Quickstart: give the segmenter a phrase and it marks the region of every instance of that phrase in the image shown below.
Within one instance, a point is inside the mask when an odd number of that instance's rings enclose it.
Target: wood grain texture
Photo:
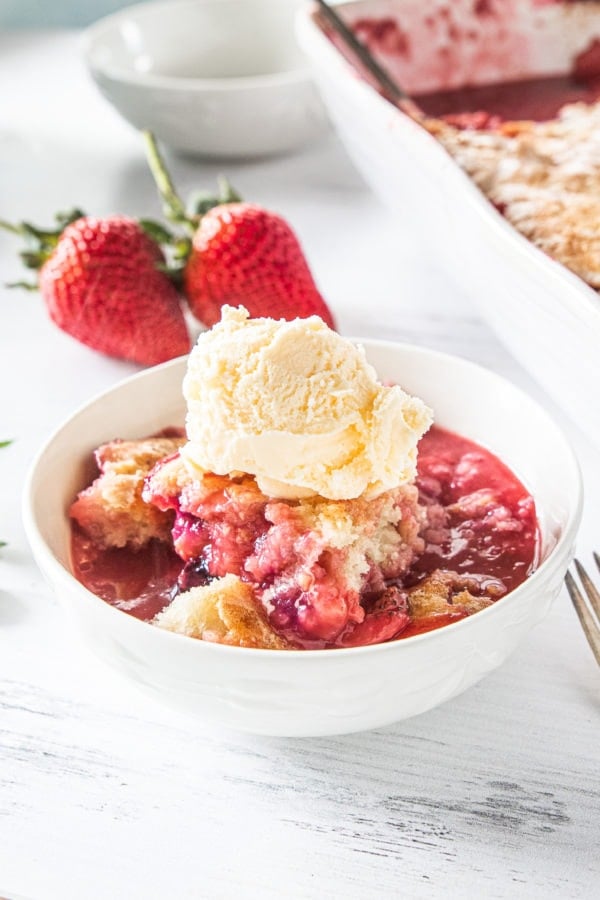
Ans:
[[[590,897],[597,869],[597,832],[600,786],[596,757],[590,751],[597,739],[597,676],[565,599],[502,669],[456,700],[426,715],[383,730],[340,738],[301,740],[250,737],[209,730],[153,705],[72,643],[51,598],[28,624],[29,649],[26,654],[3,638],[2,659],[11,676],[4,679],[0,696],[0,825],[3,881],[32,897],[119,897],[119,885],[127,883],[129,897],[162,896],[170,890],[183,897],[228,897],[236,886],[242,897],[280,896],[278,885],[286,883],[286,896],[365,896],[368,890],[390,898],[400,886],[408,896],[464,896],[477,891],[488,897]],[[561,633],[562,653],[552,654],[554,634]],[[197,867],[202,873],[201,885],[187,881]]]
[[[32,561],[20,522],[20,494],[29,462],[47,432],[92,394],[115,383],[134,368],[94,355],[49,324],[37,298],[3,298],[0,307],[1,435],[18,439],[0,458],[0,534],[10,541],[0,557],[0,896],[33,900],[188,900],[220,898],[466,898],[555,900],[596,897],[599,879],[600,771],[599,764],[600,676],[565,594],[507,663],[464,695],[425,715],[385,729],[346,737],[300,740],[251,737],[215,730],[157,705],[86,653]],[[522,385],[555,413],[577,447],[585,477],[588,502],[578,550],[585,557],[599,540],[600,476],[597,454],[516,365],[423,248],[412,243],[410,221],[402,234],[360,181],[334,138],[303,154],[258,165],[230,167],[229,177],[246,196],[284,212],[299,232],[323,293],[330,299],[343,333],[415,341],[481,361]],[[1,36],[0,41],[0,194],[5,218],[45,222],[69,201],[82,203],[92,211],[156,214],[157,206],[136,136],[101,102],[84,78],[75,34]],[[176,161],[182,192],[209,182],[221,167]],[[14,277],[13,245],[1,240],[2,272]],[[37,90],[41,71],[48,89],[41,97]],[[86,116],[72,117],[73,102]],[[71,84],[71,98],[57,86]]]

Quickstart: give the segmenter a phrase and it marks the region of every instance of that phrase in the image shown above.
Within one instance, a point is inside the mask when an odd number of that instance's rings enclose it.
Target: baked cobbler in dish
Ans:
[[[600,104],[575,103],[562,107],[557,118],[549,121],[495,121],[484,116],[464,118],[465,127],[441,119],[428,121],[427,127],[512,225],[542,250],[575,273],[596,290],[600,289],[600,118]]]
[[[589,0],[459,0],[419,3],[408,0],[388,0],[384,3],[343,4],[340,11],[357,38],[413,101],[401,107],[434,135],[502,214],[521,234],[596,290],[600,289],[600,96],[600,3]],[[321,27],[361,77],[387,96],[386,92],[348,48],[324,17],[320,17]]]

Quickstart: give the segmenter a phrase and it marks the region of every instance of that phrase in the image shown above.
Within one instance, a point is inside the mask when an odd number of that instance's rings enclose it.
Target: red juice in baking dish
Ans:
[[[440,0],[400,0],[384,4],[371,0],[341,9],[356,35],[430,117],[449,117],[454,124],[477,128],[492,127],[504,120],[549,120],[566,104],[580,101],[593,104],[600,95],[600,17],[594,3],[553,0]],[[346,53],[337,35],[331,34],[331,39]]]
[[[541,78],[447,91],[434,92],[417,96],[415,100],[420,108],[429,116],[444,119],[454,125],[478,129],[496,127],[504,121],[526,120],[545,121],[555,118],[564,105],[575,102],[594,103],[600,96],[600,75],[583,82],[571,75]]]

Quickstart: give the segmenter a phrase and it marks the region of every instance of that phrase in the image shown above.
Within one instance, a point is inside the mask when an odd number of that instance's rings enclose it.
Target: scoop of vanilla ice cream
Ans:
[[[250,319],[246,309],[225,306],[220,323],[200,336],[191,354],[183,387],[188,410],[186,422],[188,441],[180,451],[192,473],[213,472],[220,475],[253,474],[261,491],[272,497],[295,498],[317,494],[328,499],[353,499],[363,494],[374,495],[415,479],[417,442],[433,421],[430,410],[418,399],[408,396],[399,386],[385,387],[377,381],[375,370],[366,361],[364,350],[332,331],[317,316],[289,321],[264,318]]]

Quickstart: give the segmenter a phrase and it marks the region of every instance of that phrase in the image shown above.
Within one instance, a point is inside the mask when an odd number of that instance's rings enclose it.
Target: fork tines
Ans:
[[[565,577],[565,581],[571,600],[576,611],[589,644],[599,665],[600,665],[600,592],[593,582],[580,561],[575,559],[574,564],[585,594],[585,598],[572,575],[568,571]],[[594,551],[593,556],[597,567],[600,572],[600,555]]]

